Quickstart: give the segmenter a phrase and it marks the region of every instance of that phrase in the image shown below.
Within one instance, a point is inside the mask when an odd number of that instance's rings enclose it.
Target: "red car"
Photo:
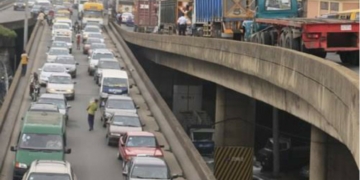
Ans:
[[[143,132],[128,132],[121,136],[119,140],[119,147],[118,158],[124,161],[123,162],[123,163],[138,155],[148,155],[161,158],[164,156],[162,148],[164,147],[163,145],[159,145],[154,134],[150,132],[146,132],[142,131]]]

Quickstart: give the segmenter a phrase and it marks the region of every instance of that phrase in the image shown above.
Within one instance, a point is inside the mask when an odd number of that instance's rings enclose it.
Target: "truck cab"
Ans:
[[[89,22],[91,22],[98,23],[102,28],[104,24],[104,7],[102,3],[92,2],[85,2],[83,6],[82,21],[83,25],[85,25]]]
[[[214,151],[215,144],[214,141],[214,137],[215,129],[206,127],[200,128],[202,127],[191,127],[189,130],[189,136],[194,145],[201,155],[212,155]]]

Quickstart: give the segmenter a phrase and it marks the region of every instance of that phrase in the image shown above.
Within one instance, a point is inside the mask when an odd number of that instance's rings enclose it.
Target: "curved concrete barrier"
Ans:
[[[248,87],[240,87],[235,84],[228,84],[222,79],[221,84],[225,86],[286,111],[304,120],[321,129],[347,146],[351,152],[359,168],[359,78],[357,74],[340,65],[325,60],[314,56],[287,49],[251,43],[233,41],[218,39],[202,38],[134,33],[119,29],[120,33],[127,42],[150,49],[181,55],[221,67],[225,67],[231,70],[237,71],[262,81],[263,86],[265,82],[271,85],[266,87],[250,82],[247,83]],[[218,76],[214,72],[212,76]]]

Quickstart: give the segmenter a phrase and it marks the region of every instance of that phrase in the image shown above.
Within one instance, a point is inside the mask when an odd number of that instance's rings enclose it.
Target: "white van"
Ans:
[[[100,100],[101,105],[102,105],[109,95],[128,95],[129,89],[129,84],[127,72],[122,70],[103,70],[103,71],[101,75],[101,80],[99,84],[100,88],[99,92]]]

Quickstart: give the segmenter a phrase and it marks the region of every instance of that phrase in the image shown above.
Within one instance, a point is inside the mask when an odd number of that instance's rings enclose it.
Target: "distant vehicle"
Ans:
[[[47,57],[47,62],[54,62],[58,55],[59,56],[70,55],[69,53],[69,49],[67,48],[50,48],[50,50],[46,53]]]
[[[75,88],[74,86],[75,82],[73,82],[70,75],[66,73],[53,73],[49,78],[49,80],[47,84],[46,93],[61,94],[62,94],[67,98],[74,100],[75,98]]]
[[[95,67],[98,65],[99,59],[104,58],[111,59],[115,59],[115,57],[113,53],[109,50],[94,50],[91,55],[88,57],[89,61],[88,72],[89,75],[93,75],[95,71]]]
[[[114,113],[119,112],[128,113],[137,114],[137,111],[138,107],[136,107],[131,97],[127,96],[117,95],[110,95],[108,98],[104,107],[104,109],[103,113],[101,117],[101,121],[102,121],[105,123],[112,117]]]
[[[75,62],[74,56],[70,55],[67,55],[63,56],[57,56],[57,57],[54,62],[54,63],[63,64],[68,72],[71,76],[72,78],[76,78],[77,72],[77,65],[79,65],[79,64],[76,60]]]
[[[107,139],[107,143],[109,146],[113,144],[118,144],[120,136],[125,134],[127,132],[140,132],[144,129],[142,127],[146,124],[142,124],[138,115],[137,114],[120,112],[115,112],[109,119],[106,123],[107,125],[107,132],[106,137]]]
[[[72,44],[73,42],[71,36],[54,36],[52,40],[54,41],[52,42],[57,41],[59,41],[66,42],[68,46],[69,52],[72,53]]]
[[[88,33],[88,38],[97,38],[101,40],[101,43],[104,43],[104,38],[102,34],[100,33]]]
[[[72,28],[68,23],[62,22],[55,22],[52,27],[52,36],[70,36],[72,35],[71,30],[72,32]]]
[[[73,180],[77,180],[77,178],[73,171],[72,167],[69,162],[65,161],[44,160],[36,160],[31,163],[31,165],[29,169],[25,174],[23,179],[26,180],[46,179]]]
[[[70,118],[69,117],[68,112],[71,107],[67,102],[67,101],[64,95],[62,94],[56,94],[42,93],[38,101],[40,103],[52,103],[57,105],[59,109],[61,114],[65,117],[66,121]]]
[[[64,65],[55,63],[45,63],[42,68],[39,69],[40,73],[39,80],[41,85],[46,85],[48,81],[48,79],[51,75],[53,73],[67,73],[67,71]]]
[[[101,60],[100,58],[97,66],[95,66],[94,80],[96,84],[100,84],[98,83],[102,80],[100,78],[103,70],[109,70],[107,69],[117,70],[121,70],[121,68],[120,64],[117,60],[113,59],[111,59],[101,58]]]
[[[173,180],[179,177],[180,176],[176,174],[170,175],[170,169],[167,164],[163,159],[155,157],[141,155],[137,155],[139,156],[134,157],[124,166],[123,171],[122,173],[126,180],[131,180],[146,179],[150,180],[154,179],[169,180]]]
[[[88,54],[88,50],[90,49],[92,44],[95,43],[102,43],[101,39],[97,38],[88,38],[84,41],[83,50],[83,54]]]
[[[51,46],[48,46],[49,50],[51,48],[68,48],[68,46],[66,42],[62,41],[56,41],[52,42]]]
[[[124,134],[124,135],[120,137],[119,142],[118,159],[122,160],[123,162],[123,167],[125,167],[126,162],[128,162],[132,158],[138,155],[147,155],[155,157],[161,158],[165,157],[162,149],[165,145],[159,145],[159,144],[154,134],[150,132],[146,132],[142,131],[144,132],[128,132]]]
[[[25,0],[16,0],[14,4],[13,3],[13,7],[14,11],[21,10],[25,10]]]
[[[82,34],[82,36],[84,41],[88,38],[88,34],[91,33],[102,33],[102,31],[100,27],[95,25],[85,25],[87,26],[83,29]]]
[[[99,85],[100,87],[99,91],[100,101],[100,107],[103,107],[109,95],[128,95],[130,87],[127,72],[122,70],[116,70],[106,69],[108,70],[103,70],[103,71],[100,76],[101,81],[100,79]]]
[[[39,13],[41,10],[42,6],[40,5],[34,5],[31,9],[30,11],[32,19],[33,18],[37,18]]]
[[[34,103],[29,107],[28,111],[32,111],[45,112],[59,112],[60,114],[60,111],[57,105],[50,103]]]

